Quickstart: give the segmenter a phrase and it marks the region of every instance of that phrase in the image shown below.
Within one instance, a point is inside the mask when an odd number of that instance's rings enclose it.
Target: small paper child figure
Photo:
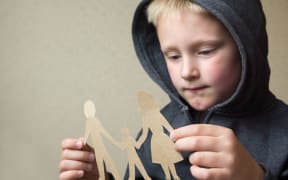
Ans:
[[[170,171],[173,179],[179,179],[175,167],[174,163],[181,161],[183,158],[180,153],[175,150],[173,142],[168,135],[164,133],[164,128],[170,132],[174,129],[172,127],[165,118],[160,112],[160,109],[151,95],[145,92],[138,92],[138,101],[143,117],[142,116],[143,129],[142,134],[138,140],[139,146],[144,142],[148,134],[149,129],[152,133],[151,142],[151,148],[152,162],[155,163],[160,164],[163,170],[165,175],[165,179],[171,179],[169,171]]]
[[[105,170],[105,166],[109,168],[111,172],[115,179],[115,180],[119,180],[121,179],[117,170],[109,154],[106,149],[101,136],[105,136],[109,141],[116,146],[121,147],[106,130],[102,125],[100,121],[100,120],[95,117],[96,111],[95,106],[93,102],[89,100],[85,102],[84,107],[84,112],[86,119],[86,126],[84,138],[84,143],[85,145],[90,134],[92,136],[91,137],[95,153],[97,166],[98,166],[99,175],[99,179],[101,180],[105,180],[105,176],[106,174]]]
[[[129,179],[127,180],[134,180],[135,178],[135,165],[139,171],[143,176],[145,180],[149,180],[151,179],[148,175],[142,163],[141,162],[135,149],[136,142],[132,136],[130,136],[129,130],[128,128],[124,128],[120,131],[122,132],[122,136],[121,149],[125,149],[127,152],[128,157],[129,175]]]

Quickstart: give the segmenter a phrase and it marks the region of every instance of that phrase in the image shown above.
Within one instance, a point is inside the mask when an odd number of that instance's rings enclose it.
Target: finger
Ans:
[[[60,173],[59,178],[61,180],[69,180],[78,179],[84,176],[84,171],[80,170],[70,170],[72,171],[67,171]]]
[[[218,137],[216,136],[221,136],[231,130],[225,127],[220,126],[216,125],[206,124],[193,124],[195,125],[190,125],[182,127],[179,128],[171,132],[170,136],[172,139],[172,140],[176,141],[177,139],[192,136],[213,136]]]
[[[92,147],[87,144],[84,145],[84,141],[83,138],[75,139],[71,138],[67,138],[62,141],[62,149],[68,149],[81,150],[79,149],[85,150],[91,152],[93,152],[94,151]]]
[[[192,175],[193,176],[198,180],[211,180],[211,179],[215,180],[219,180],[223,179],[224,175],[226,174],[225,169],[221,168],[205,168],[193,165],[192,167],[191,165],[190,171]]]
[[[88,144],[87,144],[83,146],[82,150],[84,150],[90,152],[94,152],[94,149]]]
[[[201,151],[203,152],[197,152],[191,153],[191,155],[189,157],[189,162],[193,165],[194,165],[207,168],[224,168],[225,166],[225,164],[223,162],[223,155],[222,157],[221,153],[209,152],[205,152]]]
[[[83,144],[84,145],[82,149],[90,152],[94,152],[94,150],[86,141],[86,145],[84,142],[84,138],[82,137],[81,136],[78,140],[82,142]]]
[[[91,163],[82,162],[78,161],[70,160],[62,160],[60,163],[59,167],[59,171],[61,172],[73,170],[80,170],[87,171],[91,171],[93,167],[93,164]]]
[[[207,151],[217,152],[221,150],[221,143],[219,142],[219,138],[215,137],[207,136],[190,136],[192,137],[187,137],[179,139],[175,142],[175,148],[177,151],[184,152]]]
[[[62,159],[65,160],[72,160],[79,161],[90,162],[94,162],[95,160],[95,156],[93,152],[84,151],[83,149],[83,151],[66,149],[62,151]]]
[[[79,150],[83,148],[84,146],[83,141],[81,139],[77,139],[67,138],[66,140],[65,138],[62,142],[62,146],[61,144],[62,149],[72,149]]]

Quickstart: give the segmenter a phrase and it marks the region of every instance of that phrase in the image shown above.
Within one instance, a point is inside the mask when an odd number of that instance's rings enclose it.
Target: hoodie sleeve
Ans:
[[[264,180],[288,180],[288,163],[286,163],[285,167],[284,165],[284,170],[279,173],[281,174],[276,175],[272,173],[271,172],[271,171],[266,169],[265,172]]]
[[[288,161],[285,166],[283,171],[281,172],[280,179],[283,180],[287,180],[288,178]]]

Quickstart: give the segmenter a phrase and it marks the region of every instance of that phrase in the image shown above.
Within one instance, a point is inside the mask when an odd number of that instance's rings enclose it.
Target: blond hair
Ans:
[[[148,22],[154,24],[152,25],[157,26],[157,21],[160,16],[176,16],[178,15],[180,11],[186,10],[198,13],[207,13],[207,11],[198,5],[192,2],[192,0],[154,0],[148,5],[147,9],[146,13],[147,13]]]

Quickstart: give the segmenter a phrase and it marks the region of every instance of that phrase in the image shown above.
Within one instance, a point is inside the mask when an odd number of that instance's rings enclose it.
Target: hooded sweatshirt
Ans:
[[[134,15],[132,31],[134,46],[139,60],[144,69],[151,78],[167,93],[170,98],[170,103],[163,108],[161,112],[169,122],[173,128],[177,128],[196,123],[203,123],[223,126],[232,129],[234,133],[241,143],[248,151],[251,155],[265,171],[265,180],[284,180],[288,179],[288,106],[273,95],[269,89],[270,68],[268,62],[268,42],[266,28],[266,20],[260,0],[194,0],[192,1],[205,9],[224,25],[232,37],[238,48],[241,59],[241,78],[235,91],[227,100],[214,106],[209,108],[204,118],[201,121],[194,115],[198,112],[192,108],[180,97],[172,83],[167,70],[164,57],[161,51],[155,28],[152,24],[147,21],[146,9],[151,0],[142,0],[139,4]],[[150,146],[151,140],[151,131],[146,140],[138,151],[139,156],[149,175],[152,179],[165,179],[164,173],[159,164],[152,163]],[[182,153],[184,160],[175,164],[176,171],[180,179],[194,179],[190,172],[189,153]],[[136,171],[136,179],[142,179],[141,174]]]

